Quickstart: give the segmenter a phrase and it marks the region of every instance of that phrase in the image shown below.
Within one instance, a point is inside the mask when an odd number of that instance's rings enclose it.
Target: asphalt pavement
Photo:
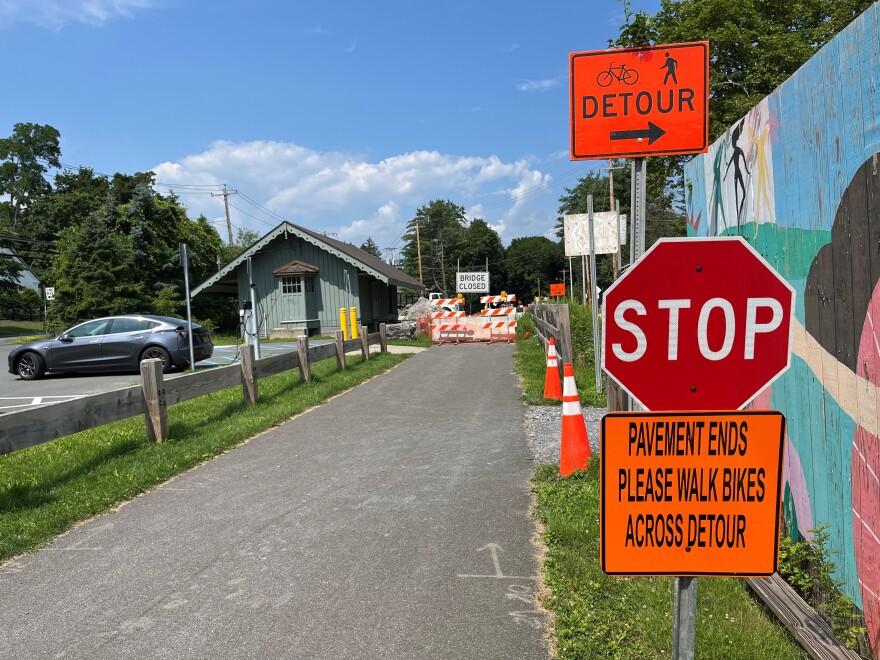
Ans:
[[[435,347],[412,357],[400,366],[196,468],[112,512],[81,525],[46,548],[0,567],[1,636],[0,658],[430,658],[529,659],[549,657],[544,637],[546,622],[534,599],[539,568],[529,513],[529,479],[534,469],[524,430],[525,407],[513,372],[512,346],[479,344]]]

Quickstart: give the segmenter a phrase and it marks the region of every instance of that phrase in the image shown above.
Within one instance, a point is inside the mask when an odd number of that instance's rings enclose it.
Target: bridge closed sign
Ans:
[[[457,272],[457,278],[456,293],[489,293],[489,272]]]
[[[600,458],[600,565],[610,575],[741,576],[769,576],[777,570],[780,503],[785,429],[785,418],[777,411],[728,411],[699,413],[610,413],[602,419]]]

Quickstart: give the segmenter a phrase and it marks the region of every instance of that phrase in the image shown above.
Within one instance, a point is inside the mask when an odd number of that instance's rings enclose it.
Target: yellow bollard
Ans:
[[[348,340],[348,327],[347,322],[346,307],[341,307],[339,312],[340,324],[343,336],[343,340]]]
[[[350,307],[349,313],[351,328],[351,338],[355,339],[359,338],[356,307]]]

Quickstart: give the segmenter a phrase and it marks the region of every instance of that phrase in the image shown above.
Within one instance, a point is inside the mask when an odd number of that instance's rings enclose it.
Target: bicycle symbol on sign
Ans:
[[[633,69],[627,69],[625,64],[615,67],[611,61],[608,71],[600,72],[597,77],[597,84],[602,87],[607,87],[616,79],[618,82],[622,82],[627,85],[634,85],[638,80],[638,72]]]

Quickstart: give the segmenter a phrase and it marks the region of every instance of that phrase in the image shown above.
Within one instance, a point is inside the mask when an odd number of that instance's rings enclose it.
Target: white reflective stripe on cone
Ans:
[[[581,409],[579,401],[569,402],[564,401],[562,405],[562,412],[563,416],[577,415],[581,415]]]

